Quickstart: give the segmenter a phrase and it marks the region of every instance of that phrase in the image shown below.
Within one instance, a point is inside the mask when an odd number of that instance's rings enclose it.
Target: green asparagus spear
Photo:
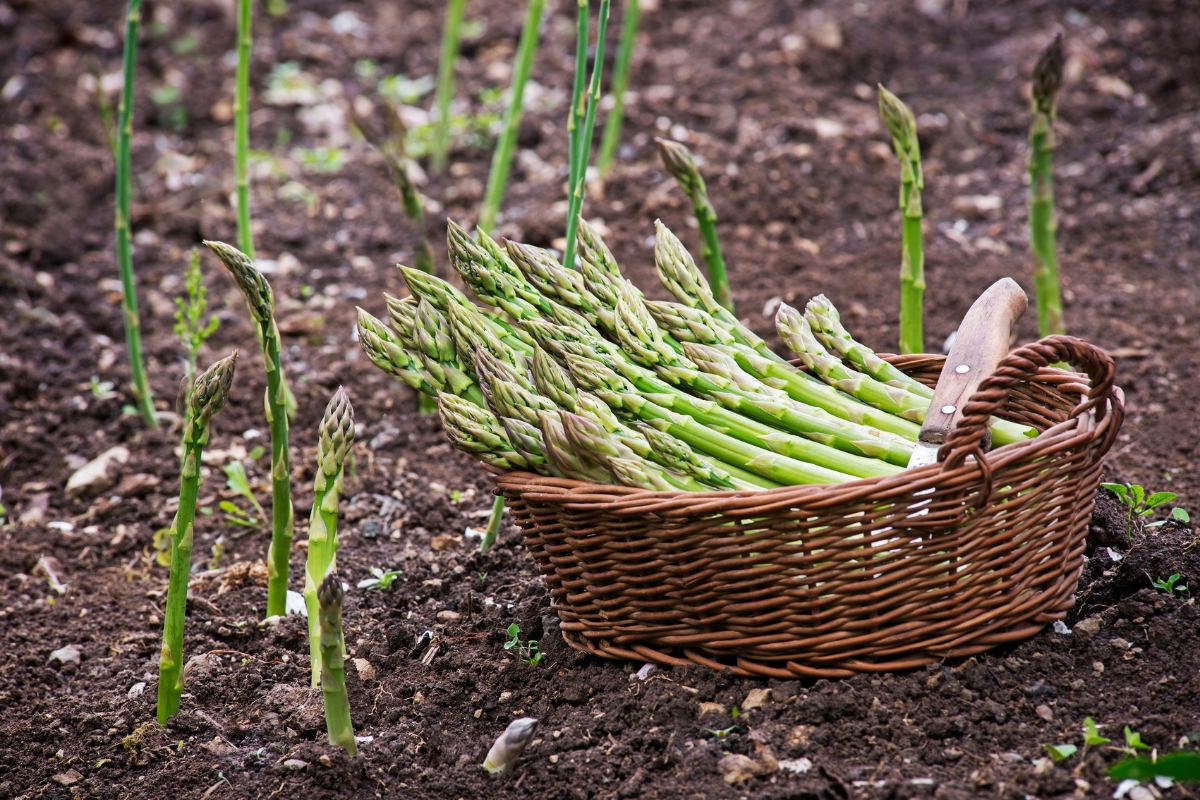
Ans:
[[[736,341],[729,327],[699,308],[691,308],[682,304],[647,301],[647,307],[660,326],[681,342],[711,345],[735,360],[739,368],[769,386],[783,391],[792,399],[824,410],[837,417],[899,436],[908,441],[917,442],[919,426],[909,421],[867,405],[776,358],[765,358],[759,352]]]
[[[329,572],[317,590],[318,616],[317,627],[321,657],[320,663],[322,691],[329,744],[343,747],[351,756],[357,755],[357,745],[354,734],[345,682],[345,648],[342,624],[342,613],[344,592],[341,581],[336,572]]]
[[[918,424],[923,423],[930,399],[878,381],[868,375],[850,371],[839,359],[827,353],[813,334],[805,318],[795,309],[783,303],[777,313],[776,322],[781,338],[805,363],[807,367],[819,375],[831,385],[848,393],[873,406]],[[990,423],[993,443],[997,446],[1026,440],[1037,433],[1032,428],[993,417]]]
[[[317,467],[314,482],[314,497],[310,521],[304,595],[309,625],[311,677],[313,687],[320,685],[323,668],[317,588],[327,575],[336,572],[338,509],[344,478],[344,462],[352,447],[354,438],[353,408],[344,389],[339,387],[327,406],[321,425],[317,449]]]
[[[1033,121],[1030,133],[1031,148],[1028,168],[1030,176],[1030,233],[1038,314],[1039,332],[1042,337],[1065,332],[1058,276],[1055,239],[1057,226],[1054,212],[1052,156],[1055,145],[1053,126],[1056,113],[1056,96],[1063,83],[1063,57],[1062,36],[1060,32],[1040,56],[1034,70],[1033,91]]]
[[[569,478],[577,480],[608,484],[618,483],[616,479],[609,468],[601,461],[597,455],[577,448],[567,437],[566,432],[558,415],[554,413],[547,413],[540,416],[540,426],[544,443],[553,463]]]
[[[901,184],[899,205],[903,214],[902,245],[900,328],[900,351],[903,355],[924,352],[922,313],[923,294],[925,287],[924,260],[922,242],[922,202],[923,178],[916,122],[911,110],[893,94],[881,85],[878,88],[881,117],[891,136],[896,154],[901,166]]]
[[[418,305],[416,318],[415,339],[426,373],[432,377],[431,381],[439,390],[461,396],[474,403],[482,406],[484,399],[471,373],[472,369],[460,360],[451,322],[427,301],[423,299]],[[469,359],[471,350],[464,353]]]
[[[604,465],[619,484],[643,488],[654,491],[708,491],[715,487],[704,485],[685,472],[665,469],[643,458],[595,422],[578,415],[560,410],[557,414],[567,440],[573,446],[572,452],[585,453],[593,460]]]
[[[588,290],[579,272],[566,269],[556,261],[552,255],[542,249],[519,243],[508,241],[506,245],[508,255],[519,268],[531,285],[545,297],[555,297],[581,313],[594,326],[596,312],[602,305]]]
[[[157,719],[162,726],[179,711],[183,687],[183,645],[186,598],[194,536],[193,525],[201,477],[200,470],[202,452],[209,439],[211,418],[222,409],[227,401],[234,373],[237,351],[215,363],[196,378],[190,399],[190,412],[183,438],[184,459],[182,468],[179,506],[170,529],[171,562],[159,672]]]
[[[632,54],[639,24],[640,8],[639,0],[624,0],[621,36],[615,64],[611,92],[615,101],[613,107],[608,113],[602,135],[601,146],[597,160],[597,165],[601,178],[605,177],[610,170],[620,137],[624,113],[624,95],[627,87]]]
[[[735,312],[715,226],[716,213],[707,196],[706,186],[691,152],[682,143],[656,138],[661,160],[666,170],[675,180],[691,201],[700,232],[703,239],[701,254],[707,266],[709,283],[717,302],[731,313]]]
[[[438,395],[439,414],[448,437],[456,448],[468,453],[490,465],[503,470],[536,468],[514,449],[501,423],[489,409],[474,404],[448,393],[442,393]]]
[[[879,357],[867,347],[856,341],[842,325],[838,311],[825,295],[819,295],[809,301],[805,309],[805,316],[814,334],[820,342],[854,364],[862,371],[881,382],[926,397],[932,397],[933,390]]]
[[[267,558],[268,572],[268,592],[266,616],[280,616],[285,615],[294,520],[291,496],[291,477],[289,449],[289,425],[284,392],[284,381],[280,358],[280,339],[274,316],[274,299],[270,285],[248,256],[222,242],[205,242],[230,272],[246,300],[264,356],[267,384],[264,400],[264,409],[269,428],[272,459],[272,536]]]
[[[397,298],[385,292],[384,296],[389,316],[392,321],[395,332],[404,347],[416,349],[416,321],[417,307],[421,301],[420,297],[412,295],[402,298]]]
[[[542,17],[545,0],[529,0],[525,19],[516,54],[510,87],[510,96],[502,124],[502,130],[495,149],[478,226],[481,231],[490,231],[500,207],[508,177],[512,156],[516,143],[524,108],[524,89],[531,71],[538,42],[538,30]]]
[[[421,361],[408,353],[403,345],[383,323],[360,307],[358,311],[358,329],[360,346],[372,362],[383,371],[427,396],[436,397],[439,391],[433,384]]]
[[[566,361],[572,377],[581,388],[597,395],[614,409],[630,414],[683,441],[700,451],[784,485],[811,484],[836,484],[854,480],[852,476],[775,453],[725,434],[721,426],[707,424],[701,419],[646,399],[621,375],[593,359],[567,354]],[[674,406],[673,397],[668,395],[661,398]]]
[[[445,169],[451,134],[451,118],[450,107],[455,94],[455,67],[459,52],[460,33],[465,4],[465,0],[449,0],[446,15],[439,61],[436,101],[438,112],[436,135],[432,163],[434,171],[440,173]]]
[[[601,78],[603,70],[607,28],[611,0],[600,0],[598,19],[598,32],[583,127],[576,142],[576,166],[568,200],[566,239],[564,262],[568,268],[574,268],[577,230],[577,221],[582,209],[596,114],[601,99]],[[580,0],[581,4],[586,6],[586,0]]]
[[[251,25],[251,0],[237,0],[237,58],[235,99],[233,110],[235,121],[235,175],[237,206],[237,230],[239,247],[252,262],[256,258],[250,221],[250,195],[247,171],[249,147],[249,78],[252,40]]]
[[[123,85],[118,108],[119,119],[116,138],[115,234],[117,259],[122,290],[124,328],[131,374],[131,391],[136,405],[144,423],[155,431],[159,427],[150,387],[145,370],[130,238],[130,145],[133,125],[132,118],[137,46],[142,0],[129,0],[126,17],[123,63]]]

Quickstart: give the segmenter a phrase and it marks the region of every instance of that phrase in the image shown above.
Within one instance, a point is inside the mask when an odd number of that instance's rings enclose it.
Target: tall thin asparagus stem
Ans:
[[[157,719],[162,726],[179,711],[183,685],[183,638],[187,588],[190,575],[190,561],[193,544],[193,525],[200,481],[200,467],[203,448],[209,440],[211,418],[222,409],[227,400],[234,373],[237,354],[236,350],[232,355],[215,363],[195,380],[190,400],[190,410],[183,437],[184,460],[181,472],[180,499],[178,509],[170,529],[171,561],[159,672]]]
[[[492,511],[483,537],[481,543],[480,552],[485,553],[494,545],[498,537],[501,524],[505,499],[499,496],[494,499]]]
[[[575,249],[578,221],[582,208],[597,108],[600,102],[605,40],[611,0],[600,0],[597,40],[590,87],[588,91],[586,113],[583,126],[577,145],[578,164],[568,200],[568,209],[564,265],[571,269],[575,266]]]
[[[432,163],[434,171],[440,173],[445,169],[451,129],[451,119],[450,108],[455,92],[455,65],[459,52],[460,33],[465,4],[465,0],[449,0],[448,4],[440,54],[436,98],[438,113],[438,124]]]
[[[611,168],[620,137],[624,112],[624,94],[627,90],[632,53],[636,38],[640,14],[639,0],[625,0],[623,7],[621,37],[614,66],[614,71],[611,92],[614,98],[614,105],[606,117],[597,164],[600,176],[604,177]]]
[[[339,387],[326,409],[319,435],[313,505],[310,520],[304,596],[307,612],[310,642],[310,660],[312,671],[312,687],[320,685],[324,668],[320,634],[318,588],[328,575],[336,571],[338,504],[342,492],[345,460],[353,444],[354,433],[353,410],[344,388]]]
[[[701,254],[707,266],[709,283],[715,299],[725,308],[734,314],[734,307],[715,227],[717,216],[707,196],[706,186],[691,152],[681,143],[656,138],[662,163],[691,201],[700,232],[703,239]]]
[[[344,672],[345,649],[342,622],[342,611],[344,596],[341,580],[336,572],[329,572],[317,590],[319,643],[321,654],[321,683],[329,744],[343,747],[351,756],[358,754],[351,717]]]
[[[252,40],[251,27],[251,0],[238,0],[237,53],[236,90],[234,107],[235,127],[235,169],[237,200],[237,223],[239,248],[252,260],[256,259],[250,222],[250,201],[247,171],[248,143],[248,90]]]
[[[586,111],[587,95],[586,97],[588,28],[588,0],[577,0],[576,59],[571,103],[568,113],[569,152],[568,157],[568,206],[576,182],[583,123]],[[569,231],[571,224],[571,219],[568,213],[567,226]]]
[[[268,596],[265,615],[269,617],[286,615],[286,602],[294,520],[291,495],[289,444],[289,429],[284,380],[280,359],[280,339],[274,316],[274,299],[270,285],[247,255],[226,244],[218,242],[205,242],[231,273],[245,298],[262,349],[267,380],[264,401],[264,409],[270,432],[272,460],[272,537],[268,552]]]
[[[910,109],[892,93],[880,85],[878,89],[881,117],[892,138],[895,151],[901,165],[901,183],[899,204],[903,214],[902,241],[900,328],[899,348],[902,354],[922,353],[924,349],[922,319],[923,294],[925,287],[924,262],[922,243],[922,222],[923,214],[921,196],[923,181],[916,121]]]
[[[137,408],[146,425],[153,429],[159,428],[143,358],[139,315],[131,256],[130,229],[130,145],[132,134],[132,117],[137,46],[142,0],[129,0],[127,13],[123,65],[124,81],[118,110],[115,219],[116,253],[122,286],[124,327],[131,374],[131,391]]]
[[[1053,124],[1056,113],[1056,96],[1063,83],[1063,57],[1062,36],[1060,32],[1041,54],[1034,70],[1033,91],[1033,121],[1030,133],[1031,152],[1028,165],[1030,176],[1030,236],[1038,317],[1039,333],[1042,337],[1065,332],[1058,276],[1055,241],[1057,225],[1054,210],[1052,157],[1055,144]]]
[[[515,59],[509,102],[503,121],[503,128],[494,153],[483,205],[477,227],[487,233],[492,229],[504,195],[523,112],[523,94],[531,71],[538,42],[538,31],[544,8],[544,0],[529,0],[526,16]]]

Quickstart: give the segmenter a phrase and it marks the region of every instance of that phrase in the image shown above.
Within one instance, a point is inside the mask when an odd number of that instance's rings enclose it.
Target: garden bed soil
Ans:
[[[123,410],[127,377],[112,242],[112,165],[89,76],[119,70],[121,3],[0,2],[0,61],[7,88],[0,104],[0,293],[0,483],[11,523],[0,534],[0,797],[498,797],[597,798],[1111,796],[1115,744],[1053,766],[1041,745],[1081,742],[1081,721],[1090,715],[1117,744],[1127,724],[1162,753],[1200,732],[1200,608],[1151,584],[1176,572],[1193,592],[1200,588],[1200,546],[1191,525],[1132,526],[1110,496],[1100,496],[1069,634],[1048,629],[1021,644],[911,672],[828,681],[751,681],[692,666],[633,676],[641,665],[584,657],[561,641],[541,578],[511,524],[486,556],[464,530],[485,524],[491,482],[470,458],[449,448],[434,417],[415,414],[415,396],[370,366],[351,337],[356,303],[381,314],[383,291],[404,291],[392,262],[409,258],[417,243],[379,158],[353,141],[338,174],[299,174],[289,148],[330,144],[309,110],[260,102],[273,63],[293,60],[349,97],[364,90],[354,62],[370,57],[384,72],[426,76],[435,69],[441,2],[341,4],[294,0],[281,17],[256,17],[252,145],[275,153],[285,174],[258,176],[253,206],[260,257],[271,258],[287,370],[300,405],[292,429],[297,521],[309,515],[316,423],[336,386],[349,388],[359,424],[354,470],[346,485],[339,569],[352,586],[376,566],[400,571],[389,591],[350,590],[345,611],[350,701],[358,734],[373,737],[354,759],[325,743],[319,693],[310,689],[302,619],[263,625],[266,534],[199,517],[194,557],[201,565],[187,609],[188,676],[182,711],[165,730],[152,723],[167,570],[154,562],[154,533],[170,523],[178,478],[177,431],[150,432]],[[586,204],[627,274],[657,298],[648,239],[657,216],[697,247],[687,205],[658,169],[652,136],[685,134],[704,163],[740,315],[771,340],[771,306],[829,294],[853,332],[882,351],[896,340],[898,238],[895,167],[877,122],[871,86],[884,80],[920,114],[926,174],[927,338],[935,350],[983,288],[1007,274],[1029,287],[1024,170],[1028,69],[1056,25],[1064,26],[1070,59],[1059,119],[1059,236],[1069,330],[1114,354],[1129,416],[1108,462],[1108,478],[1180,493],[1179,505],[1198,511],[1200,325],[1193,218],[1200,175],[1200,12],[1193,4],[1005,3],[759,4],[739,1],[671,3],[644,15],[624,142],[614,172]],[[171,320],[187,249],[203,237],[234,241],[230,124],[233,30],[226,3],[147,3],[135,115],[133,224],[148,368],[159,405],[172,409],[183,367]],[[534,72],[544,104],[528,116],[499,234],[548,247],[562,231],[563,95],[570,85],[572,11],[563,4],[550,18]],[[242,348],[231,403],[215,420],[201,504],[230,499],[219,467],[261,443],[262,366],[240,296],[209,255],[204,260],[210,302],[223,322],[201,353],[202,364]],[[444,219],[474,220],[491,154],[466,142],[451,154],[451,174],[423,182],[438,265],[445,275]],[[467,17],[484,23],[464,42],[459,97],[501,83],[521,19],[495,4],[470,3]],[[492,779],[479,766],[495,735],[522,714],[540,718],[539,733],[512,774]],[[116,445],[129,450],[119,483],[94,496],[68,499],[64,484],[79,465]],[[545,653],[537,666],[512,660],[503,632],[512,622]],[[331,33],[329,18],[352,7],[366,28]],[[269,489],[261,460],[247,469],[264,503]],[[732,783],[733,753],[760,775]],[[177,85],[179,101],[155,106],[153,91]],[[311,202],[288,199],[291,180],[308,187]],[[1018,341],[1035,338],[1034,314],[1019,323]],[[115,397],[91,389],[91,378],[118,384]],[[305,552],[291,559],[295,589]]]

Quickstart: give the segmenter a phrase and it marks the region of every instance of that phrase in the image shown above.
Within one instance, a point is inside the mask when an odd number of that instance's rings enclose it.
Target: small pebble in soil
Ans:
[[[299,759],[292,758],[284,761],[283,764],[284,768],[293,771],[300,771],[306,769],[309,763]]]

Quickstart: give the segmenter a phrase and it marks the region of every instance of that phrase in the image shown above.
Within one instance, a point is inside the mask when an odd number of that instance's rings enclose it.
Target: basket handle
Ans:
[[[1115,365],[1112,359],[1100,349],[1075,337],[1063,335],[1052,335],[1014,350],[1005,357],[990,376],[982,382],[963,409],[963,417],[938,452],[943,461],[943,469],[954,469],[961,465],[968,455],[975,455],[982,467],[983,440],[988,431],[988,419],[1006,403],[1010,392],[1017,383],[1032,378],[1039,369],[1053,363],[1065,362],[1083,370],[1089,377],[1091,386],[1087,400],[1071,411],[1070,419],[1094,408],[1098,422],[1105,417],[1114,389]]]

